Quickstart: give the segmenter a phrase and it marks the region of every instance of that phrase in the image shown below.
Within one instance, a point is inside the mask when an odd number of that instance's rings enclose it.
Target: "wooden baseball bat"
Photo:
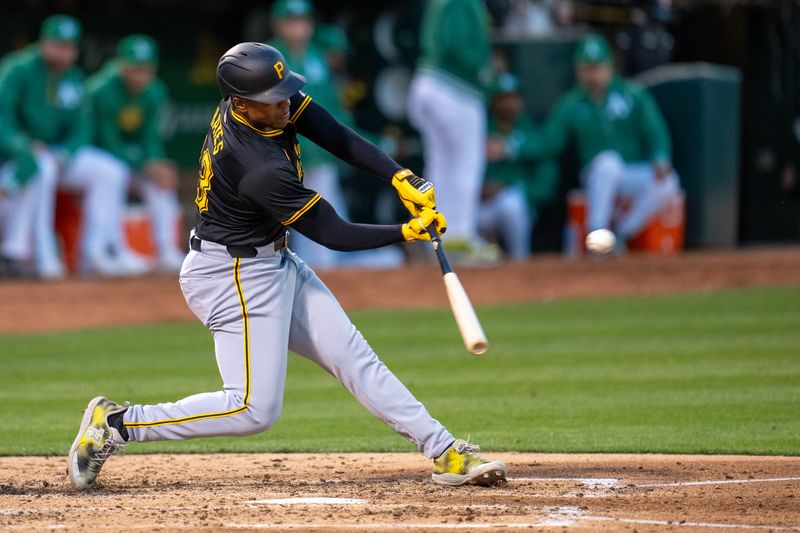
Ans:
[[[475,355],[483,355],[488,349],[488,340],[479,321],[473,306],[466,292],[456,274],[453,270],[443,248],[441,239],[433,224],[426,229],[430,234],[433,247],[443,274],[443,278],[450,305],[467,351]]]

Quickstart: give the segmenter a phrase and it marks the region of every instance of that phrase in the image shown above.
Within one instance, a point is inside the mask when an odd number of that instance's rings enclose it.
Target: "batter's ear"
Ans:
[[[238,111],[245,111],[247,107],[245,101],[239,97],[233,96],[231,101],[234,108]]]

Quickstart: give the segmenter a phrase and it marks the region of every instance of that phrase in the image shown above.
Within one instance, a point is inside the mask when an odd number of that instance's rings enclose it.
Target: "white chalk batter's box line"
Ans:
[[[731,484],[759,483],[778,482],[787,482],[800,481],[800,477],[784,477],[780,478],[761,478],[713,480],[659,483],[632,485],[631,488],[651,488],[710,485]],[[523,477],[521,478],[508,478],[508,482],[576,482],[591,488],[612,488],[620,485],[620,480],[616,478],[555,478],[533,477]]]

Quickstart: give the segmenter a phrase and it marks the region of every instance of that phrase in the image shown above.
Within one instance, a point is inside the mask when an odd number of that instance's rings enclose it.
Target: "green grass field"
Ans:
[[[485,308],[478,311],[493,344],[488,355],[479,359],[465,353],[449,311],[357,312],[351,316],[385,362],[433,413],[458,436],[470,436],[486,449],[561,452],[662,452],[685,453],[800,454],[800,287],[737,290],[703,294],[568,301]],[[220,387],[209,333],[199,323],[135,327],[40,335],[0,336],[0,455],[63,454],[68,450],[87,400],[98,394],[139,403],[167,401]],[[412,446],[370,415],[334,379],[309,362],[291,354],[283,415],[275,427],[261,435],[241,439],[223,438],[130,446],[130,452],[303,451],[411,451]]]

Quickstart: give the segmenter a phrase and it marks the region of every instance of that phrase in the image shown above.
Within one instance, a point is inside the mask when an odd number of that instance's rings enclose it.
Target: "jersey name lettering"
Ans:
[[[212,131],[213,143],[213,154],[216,155],[222,150],[224,146],[222,121],[219,108],[217,108],[212,119],[210,126]]]

